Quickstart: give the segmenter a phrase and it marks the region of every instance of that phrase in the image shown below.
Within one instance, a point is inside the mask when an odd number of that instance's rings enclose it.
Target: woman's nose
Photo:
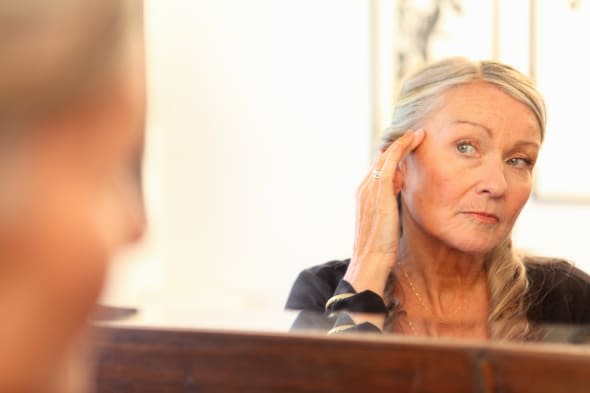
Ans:
[[[480,177],[477,188],[477,192],[487,194],[491,197],[498,198],[503,196],[507,192],[508,185],[506,177],[504,161],[500,158],[490,158],[484,162],[481,168]]]

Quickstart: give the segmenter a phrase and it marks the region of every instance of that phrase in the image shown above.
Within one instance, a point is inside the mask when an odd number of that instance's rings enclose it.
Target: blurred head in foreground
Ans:
[[[50,391],[59,363],[83,328],[100,292],[108,261],[117,249],[140,238],[145,224],[140,180],[145,104],[142,5],[140,0],[5,0],[0,3],[0,187],[0,245],[3,255],[0,265],[0,310],[3,322],[0,328],[0,391]]]

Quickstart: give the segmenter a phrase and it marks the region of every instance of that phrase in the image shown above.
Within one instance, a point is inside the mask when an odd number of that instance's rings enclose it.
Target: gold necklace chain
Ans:
[[[407,321],[410,328],[414,336],[418,336],[418,334],[412,322],[408,317],[407,319],[407,313],[406,316],[406,321]]]
[[[432,310],[428,310],[422,298],[417,291],[415,287],[406,270],[400,266],[400,268],[404,274],[405,277],[412,291],[420,304],[424,310],[424,311],[428,312]]]
[[[432,309],[427,307],[423,299],[420,295],[415,286],[413,282],[410,278],[406,270],[401,266],[399,266],[403,273],[413,293],[424,311],[430,314],[433,314]],[[405,315],[409,326],[414,336],[418,335],[413,323],[408,317],[407,311]],[[456,308],[453,313],[454,315],[460,308]],[[463,309],[465,305],[465,300],[463,297]]]
[[[422,307],[427,313],[428,311],[425,304],[415,287],[406,270],[400,266],[400,268],[402,271],[410,287],[416,298]],[[406,320],[414,336],[418,336],[418,334],[414,326],[414,325],[408,316],[407,312],[405,313],[406,319]]]

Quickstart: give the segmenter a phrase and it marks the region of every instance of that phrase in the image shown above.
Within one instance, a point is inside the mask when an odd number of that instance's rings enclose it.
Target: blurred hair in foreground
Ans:
[[[140,239],[145,226],[140,177],[145,109],[143,26],[143,6],[140,0],[7,0],[0,2],[0,162],[0,243],[3,253],[0,276],[0,310],[5,321],[0,330],[0,391],[21,392],[80,392],[85,389],[84,370],[72,370],[71,365],[82,368],[76,359],[85,331],[86,321],[93,309],[102,286],[108,261],[119,248]]]

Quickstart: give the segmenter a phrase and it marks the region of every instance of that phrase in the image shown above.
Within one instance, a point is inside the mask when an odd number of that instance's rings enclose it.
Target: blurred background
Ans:
[[[513,232],[516,246],[532,252],[569,259],[590,272],[590,247],[586,238],[590,216],[590,181],[585,173],[590,166],[584,102],[576,92],[590,86],[589,63],[582,40],[590,34],[590,13],[588,1],[546,0],[183,0],[146,0],[146,29],[149,101],[144,177],[150,228],[141,245],[121,255],[113,266],[102,302],[116,306],[181,305],[210,309],[281,310],[292,283],[301,269],[330,260],[349,257],[352,249],[356,188],[371,165],[381,130],[387,126],[398,80],[406,72],[426,61],[452,55],[501,60],[532,76],[546,97],[549,111],[548,131],[537,170],[535,191]]]

